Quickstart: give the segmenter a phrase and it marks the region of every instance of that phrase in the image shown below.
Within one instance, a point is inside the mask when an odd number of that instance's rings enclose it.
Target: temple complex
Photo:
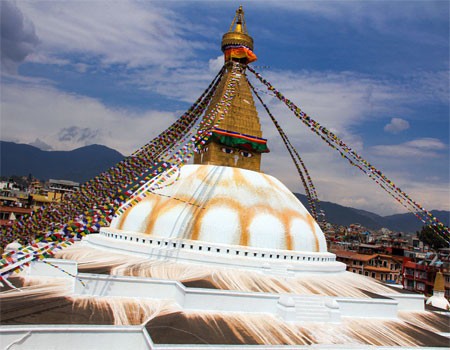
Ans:
[[[49,341],[66,349],[169,349],[228,348],[297,349],[429,349],[449,347],[449,313],[434,306],[425,306],[424,295],[409,293],[362,275],[353,274],[327,250],[324,234],[314,218],[292,193],[276,178],[260,171],[264,153],[269,152],[246,73],[247,65],[256,59],[253,40],[247,30],[243,8],[239,7],[228,32],[223,35],[221,47],[225,57],[224,72],[204,113],[213,120],[198,132],[209,136],[196,145],[193,163],[160,174],[142,184],[136,195],[121,205],[108,226],[101,227],[98,233],[88,235],[81,241],[56,253],[54,258],[31,262],[29,267],[10,277],[11,286],[4,286],[0,295],[2,314],[0,332],[5,349],[49,349]],[[230,85],[235,87],[230,97]]]

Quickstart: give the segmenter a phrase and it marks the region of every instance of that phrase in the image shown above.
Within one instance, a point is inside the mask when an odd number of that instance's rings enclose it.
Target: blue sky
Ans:
[[[44,149],[67,150],[93,143],[103,144],[127,154],[144,144],[179,117],[203,91],[220,68],[223,61],[220,49],[221,36],[228,29],[237,8],[242,2],[250,35],[254,38],[258,61],[253,64],[266,79],[315,119],[333,131],[427,209],[450,209],[449,174],[449,1],[124,1],[19,1],[2,1],[1,139],[37,145]],[[368,210],[385,215],[402,212],[403,208],[325,145],[270,95],[263,96],[302,155],[313,177],[320,199]],[[263,130],[272,151],[263,161],[263,170],[279,178],[293,191],[302,192],[301,185],[280,140],[266,115],[261,111]]]

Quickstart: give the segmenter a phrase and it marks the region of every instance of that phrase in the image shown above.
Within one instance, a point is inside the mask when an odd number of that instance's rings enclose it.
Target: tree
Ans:
[[[432,249],[436,250],[442,248],[448,247],[448,243],[438,234],[436,233],[432,227],[428,226],[424,226],[421,230],[421,231],[417,233],[418,238],[425,244],[429,245]]]

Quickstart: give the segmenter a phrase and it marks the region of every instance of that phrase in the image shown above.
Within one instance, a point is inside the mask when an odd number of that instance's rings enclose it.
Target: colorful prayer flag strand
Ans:
[[[298,153],[291,143],[288,137],[277,121],[252,84],[249,81],[249,85],[253,92],[264,108],[274,124],[282,139],[293,161],[298,173],[300,177],[305,190],[312,216],[318,221],[319,220],[317,207],[319,206],[319,202],[317,194],[311,178],[307,169],[303,161]],[[322,220],[325,218],[321,218]]]
[[[52,203],[48,206],[37,209],[31,215],[25,216],[12,227],[2,230],[1,241],[2,246],[17,239],[26,244],[44,239],[48,240],[69,239],[81,239],[84,235],[94,232],[98,232],[101,226],[108,226],[116,211],[132,192],[125,193],[120,190],[123,184],[134,183],[145,174],[149,164],[153,163],[155,158],[166,149],[171,147],[174,142],[198,121],[209,103],[226,69],[222,68],[209,86],[193,106],[169,128],[149,143],[116,165],[82,185],[79,191],[72,194],[59,203]],[[153,175],[147,174],[148,179]],[[1,269],[4,264],[0,264]]]
[[[284,96],[277,90],[273,86],[251,67],[248,68],[262,84],[290,109],[294,112],[295,116],[301,120],[306,125],[332,148],[338,151],[342,157],[348,160],[351,165],[358,168],[403,206],[417,217],[424,223],[430,226],[434,231],[440,235],[448,242],[450,242],[450,236],[449,229],[445,226],[435,217],[403,191],[384,175],[381,171],[377,169],[371,164],[365,160],[333,133],[314,120],[304,112],[291,101]]]
[[[188,162],[198,148],[206,144],[213,134],[213,130],[217,129],[224,117],[228,113],[228,109],[231,105],[231,101],[235,95],[236,85],[238,81],[237,76],[243,68],[236,64],[231,67],[230,77],[227,83],[223,96],[202,119],[198,125],[190,130],[188,134],[181,138],[177,144],[158,160],[158,164],[162,164],[162,166],[153,171],[151,181],[138,181],[144,184],[133,193],[129,195],[129,199],[118,209],[117,216],[138,203],[146,196],[148,192],[155,193],[154,191],[161,188],[160,185],[165,183],[179,168]],[[177,177],[170,185],[177,181]],[[201,207],[199,204],[195,206]]]

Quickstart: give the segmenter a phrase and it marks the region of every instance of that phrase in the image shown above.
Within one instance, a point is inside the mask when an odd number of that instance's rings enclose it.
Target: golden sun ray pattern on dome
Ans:
[[[318,252],[327,252],[324,235],[315,221],[300,202],[280,181],[269,175],[237,168],[199,165],[186,165],[180,169],[180,178],[171,185],[155,191],[134,206],[115,218],[111,224],[111,228],[130,232],[143,233],[160,237],[175,238],[204,241],[214,243],[245,246],[258,248]],[[190,205],[185,202],[196,204]]]

